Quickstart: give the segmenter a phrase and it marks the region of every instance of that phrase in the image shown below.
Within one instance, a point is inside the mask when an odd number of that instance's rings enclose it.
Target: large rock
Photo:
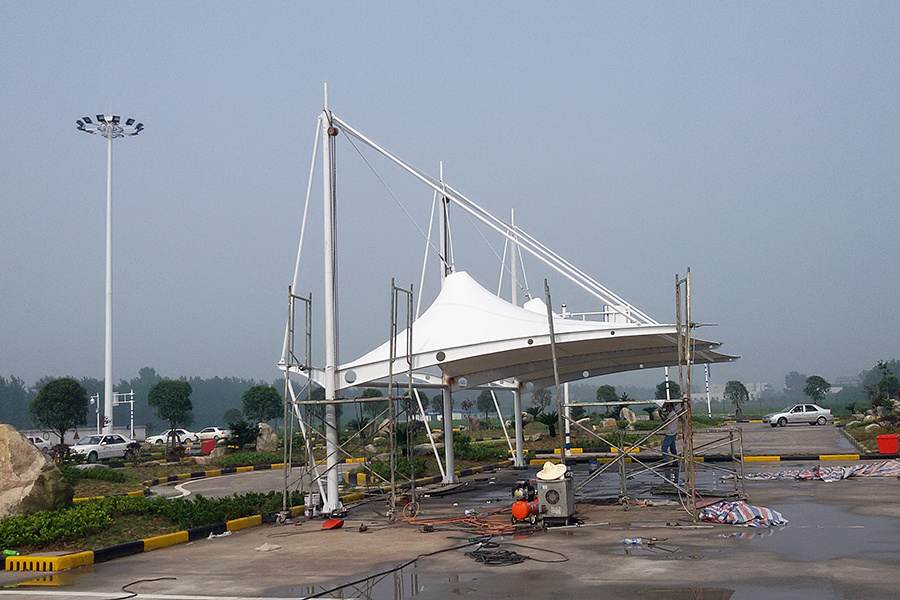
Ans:
[[[616,419],[612,418],[605,418],[601,423],[601,427],[616,427],[617,424]]]
[[[522,415],[522,421],[523,425],[526,425],[532,422],[533,418],[531,414],[527,412],[523,412]]]
[[[218,458],[225,456],[227,447],[227,442],[225,439],[221,439],[216,442],[214,449],[209,453],[209,458],[213,459]]]
[[[619,418],[626,421],[630,424],[636,423],[638,419],[636,413],[627,407],[623,407],[620,411]]]
[[[256,452],[275,452],[278,448],[278,437],[269,425],[265,423],[259,423],[259,435],[256,441]]]
[[[430,443],[422,443],[414,446],[413,451],[414,456],[426,456],[433,455],[434,452]],[[439,452],[443,450],[443,443],[436,443],[435,446]]]
[[[48,510],[53,510],[70,505],[74,494],[72,486],[65,482],[59,469],[23,435],[11,425],[0,424],[0,518],[15,515],[23,515]]]

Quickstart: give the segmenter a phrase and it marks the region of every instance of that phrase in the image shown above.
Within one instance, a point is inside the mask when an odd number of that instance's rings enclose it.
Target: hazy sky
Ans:
[[[145,365],[163,374],[277,379],[288,287],[292,276],[316,123],[327,81],[333,113],[418,167],[436,175],[442,160],[446,182],[504,220],[515,207],[517,224],[661,323],[674,321],[674,277],[691,267],[694,320],[718,325],[699,331],[742,359],[713,369],[713,380],[770,381],[779,387],[790,370],[832,378],[855,374],[882,359],[898,358],[900,231],[900,4],[893,2],[652,3],[552,2],[0,2],[1,253],[0,374],[32,382],[44,374],[103,377],[106,140],[76,131],[75,118],[110,112],[144,122],[143,134],[114,142],[115,380],[131,378]],[[343,136],[338,139],[342,358],[353,359],[388,337],[391,280],[417,287],[425,241],[391,196],[425,229],[433,195],[377,160],[374,175]],[[493,236],[491,250],[460,213],[454,214],[457,266],[496,290],[503,243]],[[298,293],[313,293],[317,315],[321,315],[322,260],[321,182],[316,179]],[[598,304],[527,259],[528,285],[538,296],[548,275],[555,305],[565,301],[571,310],[600,310]],[[435,296],[436,274],[425,288],[423,307]]]

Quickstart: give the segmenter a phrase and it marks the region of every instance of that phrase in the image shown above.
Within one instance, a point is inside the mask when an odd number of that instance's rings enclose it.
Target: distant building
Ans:
[[[748,392],[749,400],[756,400],[760,398],[762,394],[773,392],[774,388],[770,383],[764,382],[757,382],[753,383],[743,383]],[[710,401],[720,403],[724,402],[724,395],[726,384],[710,384],[709,389],[709,397]],[[693,385],[691,394],[692,402],[706,402],[707,398],[706,386],[702,383],[699,385]]]

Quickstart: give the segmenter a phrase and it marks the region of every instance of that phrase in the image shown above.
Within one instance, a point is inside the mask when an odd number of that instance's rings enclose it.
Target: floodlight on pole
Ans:
[[[119,116],[97,114],[95,123],[91,118],[86,116],[76,120],[78,130],[92,134],[98,134],[108,139],[106,244],[106,269],[105,312],[106,316],[105,333],[104,407],[104,415],[106,419],[104,426],[104,433],[113,433],[113,416],[112,349],[112,142],[114,138],[137,135],[144,127],[142,123],[134,124],[134,119],[129,118],[125,125],[121,125]]]

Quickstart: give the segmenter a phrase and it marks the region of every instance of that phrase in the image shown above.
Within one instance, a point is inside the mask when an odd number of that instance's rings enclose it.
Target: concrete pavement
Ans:
[[[646,477],[629,485],[644,497],[653,497],[671,504],[622,507],[605,503],[604,497],[617,487],[617,474],[610,472],[579,497],[576,506],[584,527],[493,538],[504,548],[530,557],[524,563],[502,567],[484,566],[464,554],[475,546],[462,547],[477,533],[459,522],[468,508],[484,515],[511,503],[510,489],[516,478],[534,476],[535,468],[524,471],[506,469],[470,477],[450,495],[437,492],[422,498],[416,522],[388,522],[383,498],[352,507],[342,530],[322,530],[320,520],[299,520],[300,524],[264,525],[221,538],[205,539],[67,572],[56,579],[60,586],[34,585],[0,590],[0,598],[69,597],[121,598],[128,583],[145,580],[125,590],[139,593],[138,598],[307,597],[355,581],[340,591],[346,597],[397,599],[417,595],[427,598],[542,598],[555,596],[573,598],[895,598],[900,587],[900,482],[895,478],[849,480],[832,483],[809,481],[748,481],[745,486],[751,503],[780,511],[789,523],[784,528],[756,529],[693,523],[669,489]],[[35,578],[36,574],[1,572],[0,581],[6,586]],[[659,538],[656,546],[622,546],[622,538]],[[787,466],[774,463],[748,465],[747,471],[780,470]],[[586,465],[576,465],[575,484],[587,477]],[[780,452],[798,437],[782,436],[776,449]],[[806,427],[824,437],[832,433],[827,427]],[[386,572],[419,556],[423,556],[399,571]],[[707,488],[715,486],[716,478],[705,474]],[[762,431],[789,432],[801,426],[772,429]],[[751,444],[770,444],[764,434]],[[424,532],[424,523],[432,523],[433,532]],[[266,544],[281,547],[262,552]],[[792,468],[816,463],[791,463]]]

